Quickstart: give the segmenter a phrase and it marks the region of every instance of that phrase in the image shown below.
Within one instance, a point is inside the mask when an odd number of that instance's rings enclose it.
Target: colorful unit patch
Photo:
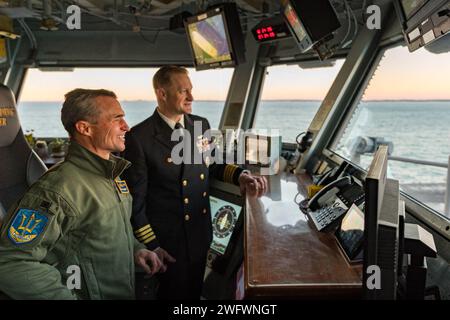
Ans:
[[[116,179],[115,181],[118,188],[120,192],[120,193],[125,194],[129,193],[129,190],[125,181],[123,180]]]
[[[32,242],[35,239],[42,233],[48,221],[48,217],[36,210],[30,209],[19,209],[11,224],[9,228],[8,235],[11,241],[15,244],[24,244]]]

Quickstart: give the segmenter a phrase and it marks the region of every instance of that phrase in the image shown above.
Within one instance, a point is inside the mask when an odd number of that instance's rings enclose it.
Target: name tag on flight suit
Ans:
[[[127,185],[125,181],[123,180],[116,179],[115,182],[117,186],[120,193],[123,194],[128,194],[129,192],[128,186]]]

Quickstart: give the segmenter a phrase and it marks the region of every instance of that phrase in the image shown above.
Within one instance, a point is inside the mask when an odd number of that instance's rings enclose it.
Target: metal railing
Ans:
[[[414,159],[403,157],[393,156],[389,156],[388,159],[390,160],[404,162],[418,164],[430,166],[446,168],[448,169],[449,165],[449,163],[438,162],[423,160]]]
[[[361,155],[369,155],[374,154],[377,149],[379,145],[387,145],[388,147],[389,160],[422,165],[444,168],[447,169],[447,173],[445,197],[445,203],[444,214],[449,218],[450,216],[450,154],[447,163],[441,162],[432,161],[415,159],[405,157],[393,156],[391,155],[394,149],[394,145],[392,141],[387,141],[384,137],[364,136],[358,136],[352,141],[352,145],[350,149],[351,157],[351,161],[355,163],[360,163],[360,159]]]
[[[445,201],[444,214],[449,217],[450,217],[450,170],[448,170],[450,166],[450,155],[447,163],[422,160],[415,159],[403,157],[393,156],[389,156],[388,158],[389,160],[402,162],[411,163],[430,166],[437,167],[446,168],[447,170],[446,188],[445,197]]]

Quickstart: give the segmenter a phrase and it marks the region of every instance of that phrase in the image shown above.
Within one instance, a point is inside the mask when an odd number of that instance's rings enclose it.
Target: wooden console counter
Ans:
[[[306,186],[312,182],[309,177],[282,173],[283,174],[269,177],[269,192],[261,198],[247,197],[246,204],[244,255],[244,282],[246,298],[267,297],[291,297],[344,298],[348,297],[359,298],[361,294],[361,266],[350,266],[341,252],[333,235],[316,231],[313,225],[308,222],[307,216],[302,213],[295,201],[299,202],[306,197]]]

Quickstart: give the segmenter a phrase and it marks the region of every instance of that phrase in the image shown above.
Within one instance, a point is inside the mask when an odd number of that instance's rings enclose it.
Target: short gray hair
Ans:
[[[64,127],[69,134],[69,136],[73,136],[75,129],[75,124],[79,121],[84,120],[92,123],[96,123],[99,113],[100,113],[94,100],[98,97],[105,96],[117,99],[117,97],[115,93],[111,91],[103,89],[85,89],[77,88],[65,94],[65,100],[61,112],[61,120]]]

